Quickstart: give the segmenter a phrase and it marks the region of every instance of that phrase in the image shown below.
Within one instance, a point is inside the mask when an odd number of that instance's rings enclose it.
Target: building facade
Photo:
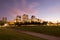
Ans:
[[[2,21],[7,22],[7,17],[3,17],[2,20]]]
[[[21,22],[21,16],[16,16],[15,22],[16,21],[17,22]]]
[[[28,19],[28,15],[24,14],[22,16],[22,20],[23,22],[27,22],[29,18]]]

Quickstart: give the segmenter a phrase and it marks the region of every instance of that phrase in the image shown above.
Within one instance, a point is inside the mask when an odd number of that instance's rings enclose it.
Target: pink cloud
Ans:
[[[27,8],[26,6],[23,10],[24,12],[29,13],[34,13],[38,10],[34,8],[37,7],[39,4],[36,2],[34,2],[30,4],[30,6],[29,4]]]
[[[34,8],[36,7],[40,4],[36,2],[33,2],[30,4],[28,6],[26,0],[21,0],[22,4],[21,2],[22,6],[22,11],[21,9],[17,9],[18,4],[17,2],[15,7],[10,9],[10,14],[16,15],[25,14],[31,14],[29,13],[34,14],[37,12],[38,12],[38,10]],[[27,8],[26,6],[27,4]]]

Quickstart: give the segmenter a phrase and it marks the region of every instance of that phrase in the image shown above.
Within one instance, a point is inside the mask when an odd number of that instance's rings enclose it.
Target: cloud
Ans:
[[[38,12],[37,8],[36,10],[35,8],[39,6],[39,3],[35,2],[33,2],[28,5],[27,6],[27,1],[25,0],[21,0],[21,8],[18,8],[19,4],[18,6],[18,3],[14,3],[17,4],[9,10],[9,13],[14,15],[27,14],[34,14]],[[16,1],[15,0],[15,2],[16,2]]]
[[[34,13],[38,10],[34,8],[38,7],[38,3],[36,2],[34,2],[30,4],[26,7],[24,7],[23,11],[26,13]]]

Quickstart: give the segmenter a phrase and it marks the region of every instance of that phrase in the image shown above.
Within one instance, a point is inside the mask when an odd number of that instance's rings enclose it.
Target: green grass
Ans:
[[[13,30],[5,28],[0,28],[0,40],[46,40],[41,38],[36,37],[26,34],[17,32]]]
[[[18,27],[15,28],[22,30],[35,32],[45,34],[51,35],[55,36],[60,37],[60,26],[22,26]]]

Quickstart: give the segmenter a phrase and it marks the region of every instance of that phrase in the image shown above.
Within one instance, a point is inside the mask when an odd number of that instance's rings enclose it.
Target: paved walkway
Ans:
[[[16,30],[18,29],[12,29],[15,30],[17,32],[19,32],[27,34],[38,37],[50,40],[60,40],[60,37],[58,37],[47,35],[38,33],[26,31]]]

